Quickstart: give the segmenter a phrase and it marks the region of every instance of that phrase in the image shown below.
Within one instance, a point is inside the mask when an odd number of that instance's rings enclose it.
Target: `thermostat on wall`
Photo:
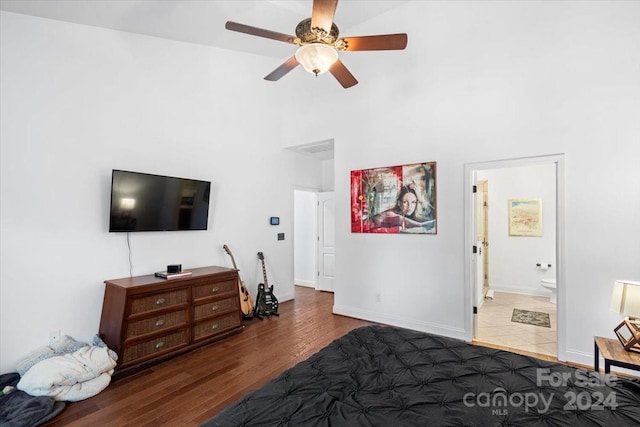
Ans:
[[[279,225],[280,221],[279,217],[270,217],[270,225]]]

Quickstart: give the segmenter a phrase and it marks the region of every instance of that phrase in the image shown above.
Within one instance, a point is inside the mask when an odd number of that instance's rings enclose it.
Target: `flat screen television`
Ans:
[[[112,177],[109,232],[162,231],[189,230],[206,230],[208,225],[209,204],[211,183],[206,181],[119,170],[112,170]]]

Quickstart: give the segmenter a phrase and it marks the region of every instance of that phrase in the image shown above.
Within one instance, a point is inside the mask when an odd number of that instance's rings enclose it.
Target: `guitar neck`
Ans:
[[[232,261],[233,267],[236,270],[238,270],[234,257],[229,248],[225,245],[223,245],[223,247],[226,252],[230,257]]]
[[[266,270],[264,260],[261,260],[263,275],[263,277],[265,288],[268,288],[268,284]]]

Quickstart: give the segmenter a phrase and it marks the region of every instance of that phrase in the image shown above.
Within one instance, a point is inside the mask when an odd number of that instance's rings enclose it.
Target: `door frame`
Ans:
[[[464,259],[465,267],[464,275],[465,339],[470,343],[473,339],[475,320],[474,306],[476,287],[475,266],[473,250],[476,237],[476,209],[473,188],[476,182],[476,171],[555,163],[556,173],[556,276],[558,285],[557,290],[557,358],[561,361],[567,360],[566,345],[566,304],[565,237],[565,216],[564,153],[547,155],[464,164],[464,249]]]

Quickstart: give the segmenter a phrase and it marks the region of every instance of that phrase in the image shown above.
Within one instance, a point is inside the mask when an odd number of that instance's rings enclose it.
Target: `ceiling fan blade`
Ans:
[[[277,68],[268,75],[263,78],[266,80],[273,81],[277,81],[289,72],[299,65],[299,63],[295,57],[293,56],[290,58]]]
[[[338,81],[345,89],[354,86],[359,82],[355,78],[342,62],[338,58],[330,68],[329,71]]]
[[[398,34],[376,35],[370,36],[348,37],[344,37],[343,39],[347,44],[347,51],[357,51],[380,50],[401,50],[406,48],[408,38],[406,33],[400,33]]]
[[[338,0],[313,0],[311,23],[311,28],[323,28],[328,34],[331,30]]]
[[[271,39],[288,43],[294,44],[295,37],[286,34],[263,29],[243,24],[238,23],[231,21],[227,21],[224,27],[228,30],[234,31],[257,36]]]

